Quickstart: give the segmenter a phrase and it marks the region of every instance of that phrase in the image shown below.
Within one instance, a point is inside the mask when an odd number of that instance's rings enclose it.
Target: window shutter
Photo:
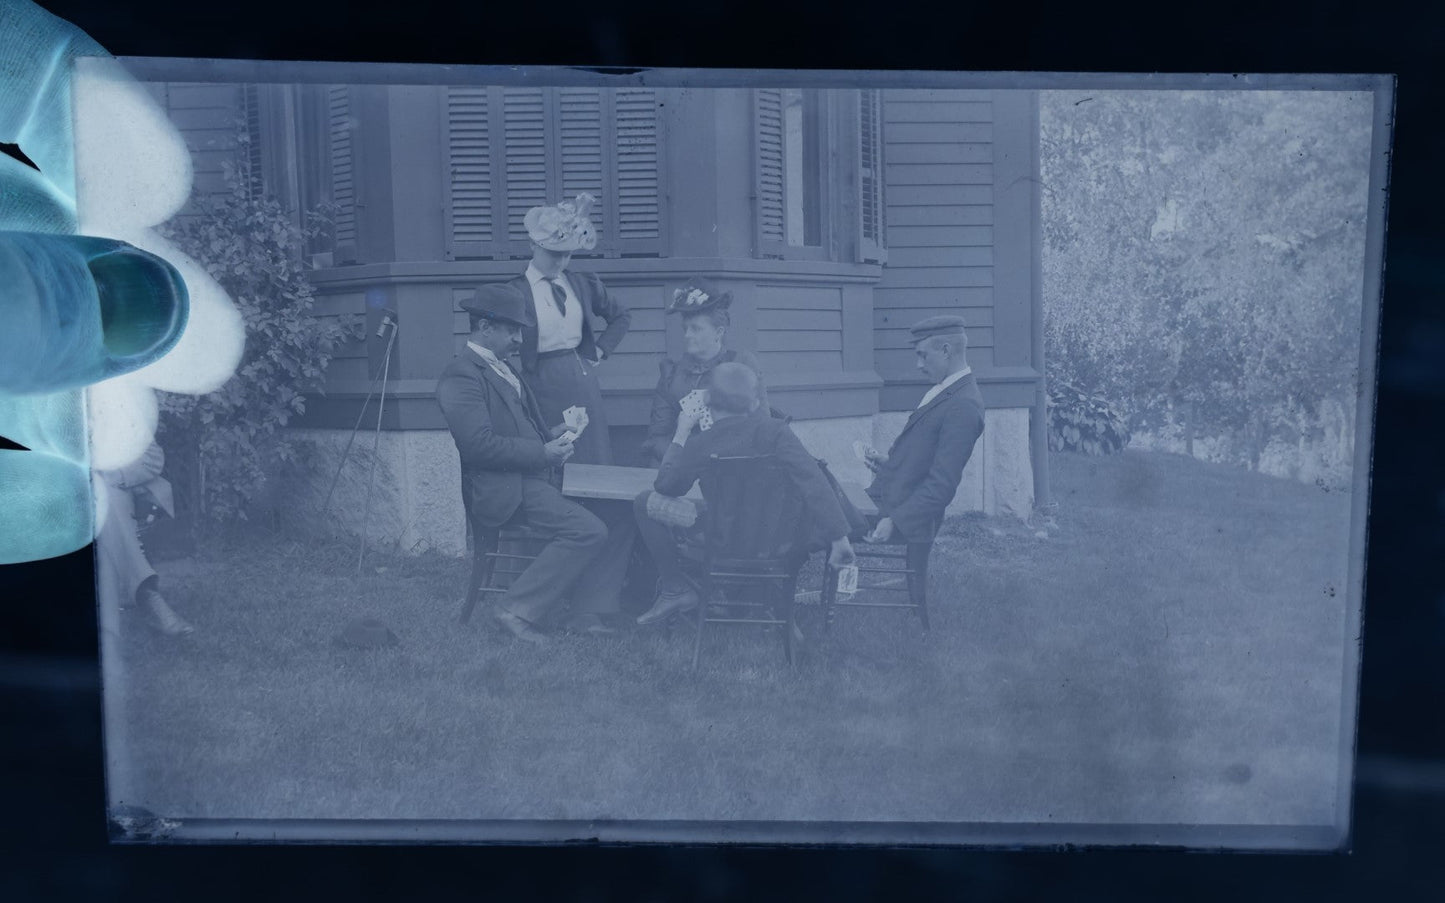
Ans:
[[[665,253],[663,217],[663,193],[660,162],[660,133],[656,90],[648,88],[619,88],[614,93],[614,116],[615,138],[608,144],[615,149],[613,191],[615,198],[614,233],[616,248],[623,254]]]
[[[861,90],[859,101],[859,180],[860,186],[859,213],[860,255],[863,262],[886,263],[886,247],[884,237],[885,212],[883,194],[884,176],[882,130],[881,92],[877,90]]]
[[[245,144],[241,151],[241,168],[238,175],[242,180],[249,198],[259,198],[263,192],[261,111],[258,85],[243,85],[242,90],[242,103],[244,114],[244,126]]]
[[[331,170],[331,200],[336,205],[334,231],[335,239],[334,264],[357,262],[356,174],[355,169],[353,106],[350,87],[344,86],[329,86],[327,90],[327,105]]]
[[[524,219],[529,208],[549,203],[547,104],[543,88],[502,88],[502,125],[507,247],[514,254],[523,255],[531,253]]]
[[[666,230],[663,223],[662,133],[655,89],[529,88],[452,86],[444,90],[442,99],[448,161],[444,191],[448,258],[517,258],[531,255],[524,217],[531,207],[573,198],[585,191],[598,198],[591,215],[598,232],[597,254],[642,256],[665,253]]]
[[[782,89],[759,89],[754,92],[755,179],[758,256],[781,256],[785,238],[784,207],[784,183]]]
[[[492,152],[490,136],[490,93],[487,87],[447,87],[445,94],[444,120],[447,128],[448,177],[445,185],[447,253],[449,259],[481,257],[490,252],[494,237],[494,198]]]
[[[603,92],[595,88],[563,87],[556,89],[556,143],[560,164],[560,191],[548,191],[548,203],[574,198],[584,190],[598,199],[589,215],[598,233],[598,251],[607,246],[614,231],[608,227],[612,199],[604,183],[604,173]]]

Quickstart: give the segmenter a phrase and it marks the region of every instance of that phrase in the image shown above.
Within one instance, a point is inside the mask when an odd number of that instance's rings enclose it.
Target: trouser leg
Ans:
[[[662,584],[667,588],[675,588],[686,582],[681,565],[681,557],[671,527],[652,518],[648,512],[648,501],[651,491],[645,491],[634,500],[634,510],[637,534],[648,550],[655,564]]]
[[[601,520],[580,505],[563,497],[556,487],[541,479],[524,479],[523,484],[523,502],[514,518],[551,538],[540,554],[513,582],[499,603],[500,607],[530,622],[537,622],[562,600],[585,573],[594,559],[607,542],[607,529]]]
[[[122,606],[135,603],[137,591],[148,581],[154,582],[157,575],[145,555],[138,537],[134,500],[130,491],[106,484],[108,513],[97,538],[96,547],[102,594],[109,594]]]
[[[585,579],[573,591],[573,609],[575,613],[612,614],[620,611],[622,590],[637,533],[637,526],[634,518],[624,502],[588,500],[581,504],[604,524],[607,534],[606,541],[587,567]]]

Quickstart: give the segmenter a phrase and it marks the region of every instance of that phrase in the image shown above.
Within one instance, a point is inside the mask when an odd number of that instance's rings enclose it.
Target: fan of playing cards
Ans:
[[[564,424],[568,427],[567,432],[563,434],[574,442],[583,432],[589,421],[585,406],[572,406],[563,411]]]
[[[680,400],[682,411],[690,416],[698,416],[698,429],[706,431],[713,425],[713,418],[706,402],[706,392],[700,388],[690,392]]]

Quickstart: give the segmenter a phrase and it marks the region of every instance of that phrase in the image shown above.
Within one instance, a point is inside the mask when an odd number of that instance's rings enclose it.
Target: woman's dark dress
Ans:
[[[650,467],[657,467],[673,437],[681,411],[681,399],[693,391],[706,386],[711,370],[721,363],[736,362],[748,366],[760,375],[760,400],[763,410],[769,408],[765,390],[761,382],[761,370],[755,355],[749,352],[725,349],[706,362],[697,362],[685,356],[679,361],[664,358],[660,363],[660,379],[654,392],[648,435],[642,449],[643,464]]]

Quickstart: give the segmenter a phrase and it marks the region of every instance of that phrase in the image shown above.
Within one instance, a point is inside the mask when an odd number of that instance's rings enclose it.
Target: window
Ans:
[[[798,89],[760,89],[754,92],[755,186],[758,255],[764,257],[827,257],[829,237],[825,229],[826,183],[821,151],[826,124],[819,91]]]
[[[656,92],[649,88],[602,89],[583,87],[535,88],[454,86],[444,89],[447,165],[445,185],[448,259],[527,257],[531,252],[523,220],[528,209],[590,192],[599,200],[591,215],[598,232],[598,246],[593,253],[608,256],[658,256],[666,252],[661,165],[661,138]]]
[[[785,88],[781,97],[783,132],[784,227],[786,244],[791,247],[819,247],[822,243],[820,231],[819,132],[817,93]]]
[[[881,262],[881,144],[878,126],[878,92],[778,88],[754,90],[756,254],[761,257],[834,260],[841,262]]]

